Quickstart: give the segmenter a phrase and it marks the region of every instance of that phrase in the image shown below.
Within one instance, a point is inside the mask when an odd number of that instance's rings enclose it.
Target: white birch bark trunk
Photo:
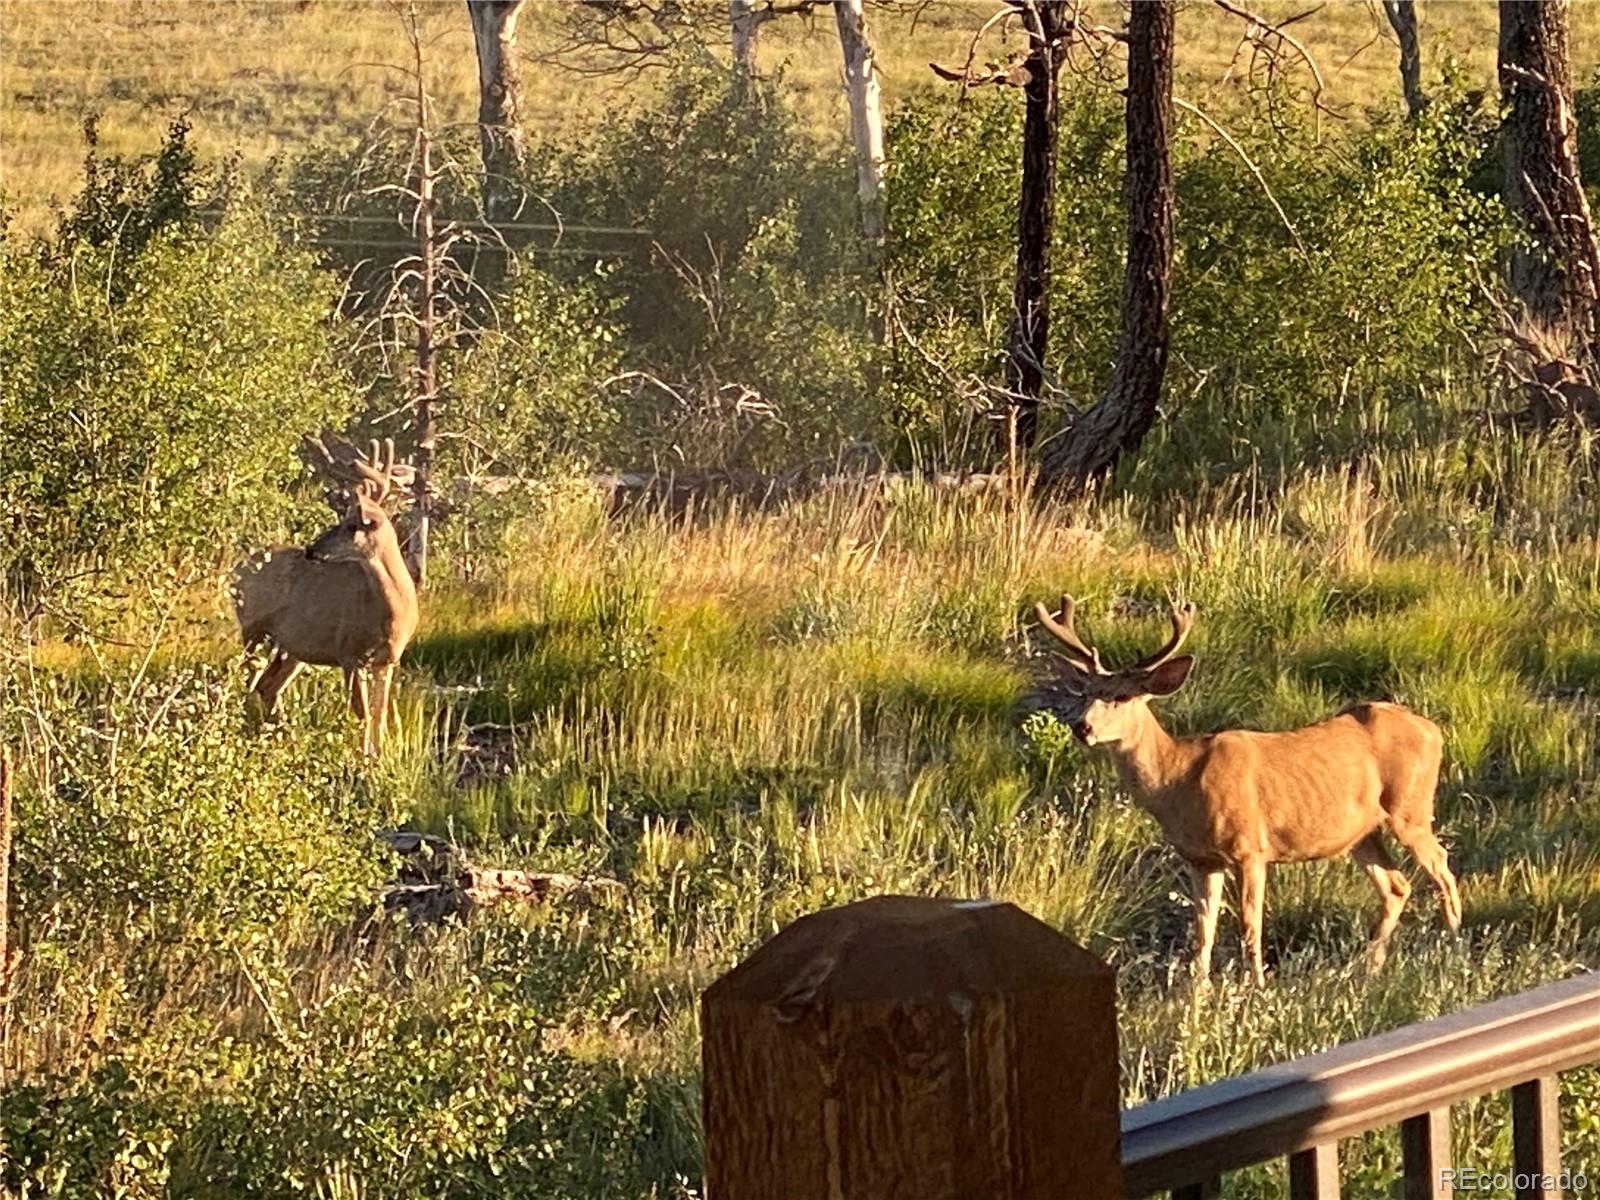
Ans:
[[[729,0],[733,62],[735,73],[744,78],[754,78],[757,73],[756,51],[757,35],[761,19],[754,9],[753,0]]]
[[[862,0],[835,0],[834,9],[840,42],[851,118],[851,133],[858,170],[858,193],[864,237],[875,260],[882,252],[886,237],[884,202],[884,168],[885,158],[882,107],[874,53],[868,32]]]

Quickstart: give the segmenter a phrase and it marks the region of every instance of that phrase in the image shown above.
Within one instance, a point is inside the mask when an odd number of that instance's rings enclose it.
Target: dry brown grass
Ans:
[[[153,149],[170,117],[187,110],[195,123],[194,143],[206,154],[239,153],[248,165],[298,150],[318,139],[359,129],[378,111],[396,76],[378,64],[401,62],[406,51],[395,7],[383,0],[0,0],[0,179],[30,228],[46,224],[49,202],[72,194],[82,158],[81,122],[88,111],[99,112],[102,147],[129,154]],[[1373,0],[1332,0],[1293,27],[1319,62],[1331,102],[1358,114],[1364,104],[1398,102],[1394,46]],[[920,15],[874,14],[884,82],[890,101],[932,84],[928,60],[960,61],[976,26],[995,8],[991,0],[938,0]],[[843,102],[831,22],[825,12],[814,19],[786,18],[763,29],[762,63],[792,82],[807,120],[817,127],[843,129]],[[657,76],[590,81],[534,60],[525,69],[528,119],[539,132],[576,135],[611,115]],[[1240,20],[1201,0],[1192,0],[1179,17],[1180,88],[1193,98],[1240,86]],[[1423,6],[1425,70],[1433,71],[1446,51],[1459,58],[1473,77],[1492,87],[1496,15],[1493,0],[1433,0]],[[476,80],[466,19],[458,0],[423,0],[424,15],[435,33],[434,84],[447,119],[469,119]],[[1600,5],[1574,7],[1574,54],[1582,76],[1600,61]],[[530,60],[551,46],[555,0],[534,0],[521,43]],[[1312,0],[1256,0],[1255,9],[1270,16],[1305,10]]]

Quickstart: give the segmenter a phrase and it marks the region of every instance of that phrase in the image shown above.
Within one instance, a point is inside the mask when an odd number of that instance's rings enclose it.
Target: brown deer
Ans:
[[[266,717],[274,713],[280,692],[304,664],[342,667],[350,706],[364,725],[363,750],[374,755],[381,749],[394,670],[418,623],[418,596],[393,525],[382,504],[406,468],[395,463],[393,442],[373,443],[369,456],[347,455],[342,462],[308,434],[307,441],[321,451],[330,470],[353,480],[353,486],[330,494],[330,502],[344,501],[343,518],[304,548],[278,548],[235,572],[233,595],[240,632],[247,649],[268,641],[274,652],[251,686],[252,701]]]
[[[1159,824],[1167,840],[1191,866],[1194,888],[1195,974],[1208,977],[1226,871],[1237,876],[1245,949],[1256,984],[1264,983],[1261,942],[1267,870],[1271,863],[1322,860],[1349,852],[1373,882],[1383,907],[1370,933],[1371,966],[1379,967],[1412,888],[1383,841],[1386,827],[1409,850],[1437,887],[1445,921],[1452,931],[1459,928],[1462,906],[1445,850],[1433,832],[1435,790],[1441,761],[1442,736],[1435,723],[1393,703],[1362,703],[1320,723],[1288,732],[1230,731],[1178,739],[1168,736],[1149,707],[1149,700],[1178,692],[1190,673],[1194,658],[1177,654],[1193,622],[1193,606],[1171,610],[1172,635],[1161,649],[1122,669],[1108,669],[1075,631],[1073,599],[1064,596],[1059,616],[1038,603],[1037,618],[1061,645],[1065,690],[1077,700],[1070,726],[1080,742],[1108,748],[1124,787]]]

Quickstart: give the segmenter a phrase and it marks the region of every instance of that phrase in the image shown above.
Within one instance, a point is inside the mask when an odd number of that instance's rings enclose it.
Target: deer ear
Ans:
[[[1143,688],[1144,692],[1149,695],[1159,697],[1169,696],[1179,690],[1185,682],[1193,665],[1194,660],[1192,655],[1183,655],[1174,658],[1154,668],[1146,675]]]

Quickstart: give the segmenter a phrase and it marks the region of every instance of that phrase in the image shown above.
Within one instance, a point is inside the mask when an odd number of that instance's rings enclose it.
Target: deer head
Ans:
[[[362,560],[372,561],[400,551],[397,535],[384,505],[409,467],[396,463],[393,439],[381,443],[374,439],[366,456],[355,450],[354,456],[337,457],[328,450],[324,441],[305,435],[305,442],[323,457],[323,469],[344,485],[337,493],[330,493],[330,503],[336,494],[344,498],[342,519],[305,548],[306,558],[325,562]]]
[[[350,440],[325,428],[320,435],[304,434],[297,454],[303,461],[332,484],[324,493],[324,499],[337,514],[344,515],[356,494],[362,491],[376,489],[380,501],[388,500],[396,506],[402,505],[415,481],[415,469],[409,464],[395,459],[392,439],[383,442],[373,439],[365,452]]]
[[[1063,596],[1059,614],[1053,615],[1041,601],[1035,610],[1041,624],[1061,645],[1056,654],[1062,665],[1064,688],[1081,702],[1070,724],[1075,735],[1086,745],[1104,744],[1115,745],[1131,738],[1149,717],[1148,701],[1175,693],[1185,683],[1194,661],[1191,655],[1177,655],[1193,621],[1193,604],[1171,609],[1172,634],[1164,646],[1123,669],[1108,669],[1102,662],[1098,650],[1086,644],[1075,631],[1075,605],[1071,596]]]

